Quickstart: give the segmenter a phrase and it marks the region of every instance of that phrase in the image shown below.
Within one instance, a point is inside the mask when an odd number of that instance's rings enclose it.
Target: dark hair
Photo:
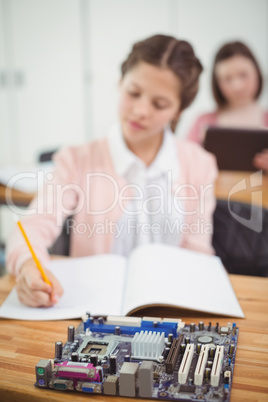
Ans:
[[[220,48],[217,53],[215,57],[213,65],[212,78],[212,89],[214,98],[220,109],[227,104],[227,101],[219,88],[215,72],[217,64],[222,61],[238,55],[244,56],[245,57],[252,61],[256,69],[259,81],[259,85],[255,95],[255,99],[257,99],[262,91],[263,83],[263,79],[261,71],[258,63],[255,57],[251,51],[248,46],[243,43],[238,41],[236,41],[227,43]]]
[[[181,101],[180,112],[190,105],[196,96],[198,89],[198,80],[203,68],[199,60],[195,55],[192,46],[187,42],[183,40],[179,40],[171,36],[161,35],[154,35],[133,45],[132,49],[126,60],[122,63],[121,68],[122,77],[140,62],[145,62],[157,66],[170,69],[180,79],[181,89],[180,97]],[[171,130],[174,131],[176,127],[177,121],[171,123]]]

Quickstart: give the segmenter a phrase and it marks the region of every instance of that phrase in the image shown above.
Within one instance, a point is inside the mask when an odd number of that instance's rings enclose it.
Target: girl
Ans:
[[[134,45],[131,52],[121,68],[122,76],[120,83],[119,122],[104,139],[81,146],[62,149],[55,157],[55,168],[53,176],[48,178],[45,188],[29,207],[29,215],[22,223],[42,264],[46,267],[50,259],[47,250],[61,232],[63,221],[71,215],[69,227],[71,233],[70,256],[74,257],[105,253],[119,253],[127,256],[134,247],[149,242],[162,242],[207,253],[214,253],[211,245],[212,225],[212,215],[215,204],[213,185],[217,172],[214,157],[197,145],[187,141],[178,141],[174,136],[170,127],[174,130],[181,112],[193,101],[198,89],[198,80],[202,67],[189,43],[165,35],[156,35]],[[62,288],[54,276],[47,270],[52,287],[44,283],[30,256],[20,233],[16,229],[9,242],[7,250],[8,271],[17,277],[17,290],[20,301],[30,306],[49,306],[57,302],[62,293]]]
[[[213,67],[212,78],[212,87],[213,95],[217,105],[217,110],[213,112],[201,115],[195,122],[188,135],[189,139],[202,144],[204,138],[205,132],[208,126],[213,125],[236,127],[259,127],[268,127],[268,111],[263,111],[258,101],[262,90],[263,82],[261,71],[256,59],[251,51],[246,45],[241,42],[231,42],[222,46],[216,54]],[[268,150],[265,150],[254,158],[254,163],[256,167],[268,170]]]

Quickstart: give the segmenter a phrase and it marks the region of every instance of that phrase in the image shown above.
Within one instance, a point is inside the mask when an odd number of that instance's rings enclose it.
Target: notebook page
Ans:
[[[127,287],[124,297],[124,309],[123,313],[126,314],[136,307],[155,304],[170,305],[177,307],[218,314],[239,317],[245,317],[239,304],[232,287],[227,274],[219,258],[183,249],[161,244],[149,244],[138,248],[132,252],[129,262],[127,283]]]
[[[15,288],[11,292],[0,308],[0,317],[27,320],[54,320],[76,318],[80,318],[87,310],[93,315],[117,315],[121,313],[122,297],[126,262],[124,257],[113,255],[99,255],[87,257],[58,259],[51,261],[49,268],[54,274],[60,282],[64,289],[64,294],[56,306],[48,308],[33,308],[25,306],[19,302]]]

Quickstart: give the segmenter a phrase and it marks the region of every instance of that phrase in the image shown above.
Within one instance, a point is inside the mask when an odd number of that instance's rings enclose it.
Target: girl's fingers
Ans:
[[[21,302],[26,305],[32,307],[49,307],[53,305],[53,303],[50,298],[50,295],[47,293],[38,291],[30,292],[28,288],[26,287],[19,287],[21,288],[17,288],[18,297]]]
[[[45,270],[51,284],[51,286],[44,281],[39,271],[35,265],[33,261],[28,261],[22,268],[16,280],[16,286],[18,295],[21,302],[29,306],[34,307],[49,307],[58,302],[63,293],[63,289],[59,282],[53,274],[49,270]]]

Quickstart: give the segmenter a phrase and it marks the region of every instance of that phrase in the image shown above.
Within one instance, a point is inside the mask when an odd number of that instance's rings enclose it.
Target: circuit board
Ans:
[[[95,318],[86,313],[78,327],[69,326],[67,330],[67,341],[64,345],[61,341],[55,342],[55,358],[46,360],[42,358],[36,366],[36,387],[55,390],[119,396],[163,400],[192,401],[200,400],[207,401],[229,401],[230,397],[239,329],[235,323],[227,323],[225,327],[210,322],[206,325],[202,322],[185,325],[180,319],[164,319],[148,317],[126,317],[112,316]]]

